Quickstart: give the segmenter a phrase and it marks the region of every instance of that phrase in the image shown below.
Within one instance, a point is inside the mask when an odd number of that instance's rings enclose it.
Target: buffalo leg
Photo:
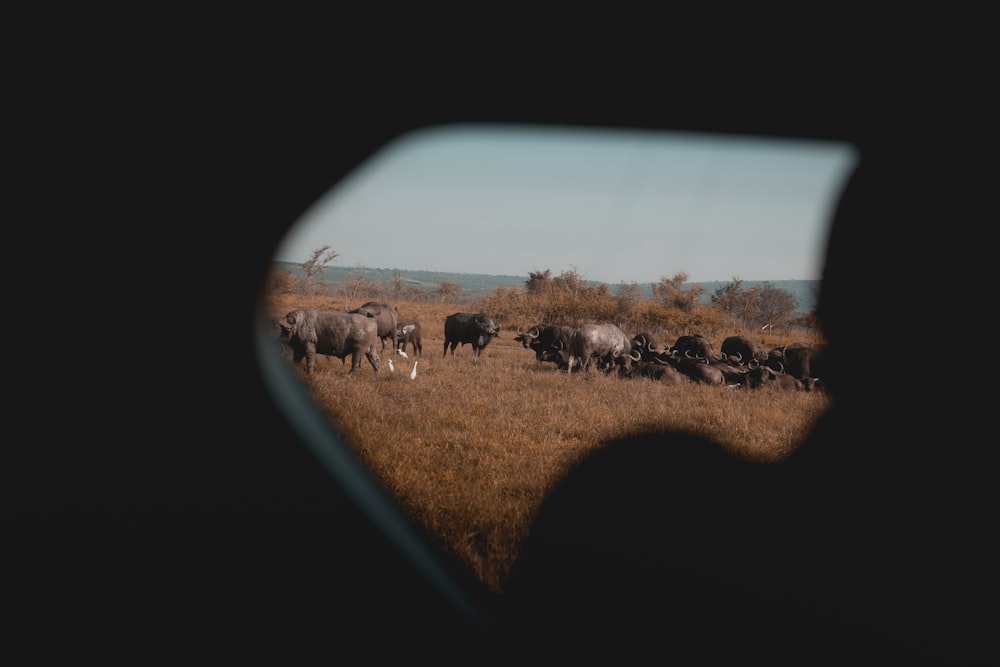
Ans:
[[[374,349],[373,345],[365,355],[373,368],[376,375],[380,369],[380,358]],[[358,368],[360,369],[361,363],[359,358],[358,364]]]
[[[307,365],[307,372],[311,374],[314,370],[316,359],[316,352],[314,344],[310,343],[306,345],[305,353]]]
[[[362,353],[360,350],[356,350],[351,354],[352,362],[351,368],[348,373],[348,376],[352,375],[359,370],[361,366]]]

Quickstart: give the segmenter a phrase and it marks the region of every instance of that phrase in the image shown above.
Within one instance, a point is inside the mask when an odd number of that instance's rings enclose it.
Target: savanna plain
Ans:
[[[670,386],[645,378],[618,378],[593,369],[568,375],[553,364],[540,362],[513,337],[539,321],[498,321],[503,331],[476,358],[469,344],[457,348],[455,356],[443,356],[445,318],[456,311],[479,312],[477,304],[421,303],[388,299],[399,310],[399,319],[417,319],[423,327],[423,355],[391,356],[388,346],[381,354],[381,371],[376,374],[366,359],[361,370],[349,377],[350,361],[320,356],[314,373],[307,375],[304,360],[294,368],[320,407],[410,519],[461,560],[491,591],[502,593],[506,579],[546,495],[576,463],[611,439],[641,433],[681,430],[705,436],[737,457],[768,463],[778,462],[791,455],[815,422],[831,405],[825,393],[740,389],[694,384]],[[281,317],[297,307],[340,312],[361,304],[330,296],[268,294],[265,309],[272,317]],[[717,347],[728,335],[746,335],[766,349],[794,342],[818,342],[793,332],[731,330],[707,333]],[[673,331],[667,326],[653,332],[661,346],[672,344],[678,335],[702,332]]]

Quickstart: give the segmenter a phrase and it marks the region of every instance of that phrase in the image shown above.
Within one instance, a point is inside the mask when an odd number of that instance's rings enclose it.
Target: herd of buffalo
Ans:
[[[640,333],[630,338],[615,324],[585,324],[579,327],[539,324],[523,332],[519,331],[515,339],[534,352],[538,361],[555,363],[559,369],[571,373],[575,365],[584,371],[592,364],[601,371],[623,377],[647,377],[669,384],[698,383],[736,387],[758,388],[766,385],[778,389],[813,391],[822,389],[823,350],[821,346],[795,343],[765,351],[745,336],[729,336],[723,341],[720,353],[716,354],[713,343],[702,335],[682,335],[670,346],[660,348],[649,333]]]
[[[648,332],[630,337],[614,324],[600,323],[577,326],[539,324],[517,333],[515,340],[534,352],[538,362],[553,362],[559,369],[571,374],[575,368],[585,372],[593,365],[600,372],[626,377],[647,377],[669,384],[698,383],[755,389],[766,386],[784,390],[820,391],[823,387],[823,347],[797,342],[765,351],[747,337],[735,335],[725,338],[717,354],[710,339],[700,335],[682,335],[671,345],[660,348]],[[351,355],[351,374],[360,370],[365,357],[377,373],[380,369],[379,349],[383,352],[388,341],[393,353],[406,353],[407,345],[414,356],[422,355],[422,331],[418,320],[399,320],[397,308],[386,303],[368,302],[353,310],[342,312],[295,309],[273,323],[284,357],[297,364],[305,357],[308,373],[313,371],[317,353],[346,360]],[[443,356],[454,355],[457,346],[470,344],[476,358],[501,330],[488,314],[457,312],[445,318]]]

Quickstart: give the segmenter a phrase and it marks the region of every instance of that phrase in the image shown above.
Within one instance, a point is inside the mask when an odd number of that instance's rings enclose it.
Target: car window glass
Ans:
[[[576,462],[607,439],[654,430],[695,431],[744,458],[773,461],[787,457],[832,399],[823,392],[821,361],[808,366],[795,389],[775,391],[773,379],[750,389],[748,360],[783,375],[796,360],[795,347],[823,347],[823,330],[814,317],[826,236],[839,195],[860,157],[851,145],[812,140],[636,130],[467,124],[425,128],[390,142],[318,200],[278,246],[259,310],[258,353],[276,399],[322,462],[361,499],[383,508],[383,525],[399,525],[396,508],[454,550],[487,585],[497,590],[546,491]],[[731,336],[745,338],[758,348],[759,360],[744,352],[722,382],[689,379],[679,386],[651,375],[627,375],[612,352],[565,368],[557,354],[545,358],[524,337],[541,325],[567,327],[571,333],[590,325],[611,325],[623,333],[636,353],[635,337],[645,333],[662,362],[678,353],[708,367],[737,358],[722,347]],[[353,353],[346,337],[311,357],[301,339],[280,345],[279,338],[311,313],[353,315],[376,323],[385,307],[397,321],[421,324],[419,347],[398,331]],[[468,326],[482,313],[493,328],[453,339],[449,321]],[[700,336],[711,344],[704,353],[680,345]]]

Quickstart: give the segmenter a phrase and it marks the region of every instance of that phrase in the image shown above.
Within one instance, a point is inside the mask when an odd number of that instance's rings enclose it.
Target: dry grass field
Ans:
[[[516,331],[505,328],[476,359],[469,345],[458,347],[455,356],[442,357],[444,317],[459,310],[474,311],[468,305],[395,303],[402,319],[418,319],[424,327],[423,357],[394,358],[395,372],[388,372],[388,348],[382,356],[382,371],[376,375],[366,360],[360,372],[347,377],[351,361],[322,357],[312,375],[306,374],[304,360],[296,369],[319,405],[355,447],[361,457],[413,521],[421,525],[447,549],[459,556],[492,591],[499,592],[547,492],[577,461],[611,438],[649,431],[689,431],[709,437],[738,457],[769,462],[780,460],[792,453],[816,419],[829,408],[829,397],[819,393],[737,390],[705,385],[666,386],[645,378],[627,379],[606,376],[592,369],[588,374],[558,372],[554,364],[537,362],[534,353],[513,340]],[[272,296],[268,307],[278,317],[297,307],[342,311],[348,305],[330,297]],[[761,342],[766,348],[792,342],[771,334]],[[411,380],[410,371],[418,360],[417,375]]]

